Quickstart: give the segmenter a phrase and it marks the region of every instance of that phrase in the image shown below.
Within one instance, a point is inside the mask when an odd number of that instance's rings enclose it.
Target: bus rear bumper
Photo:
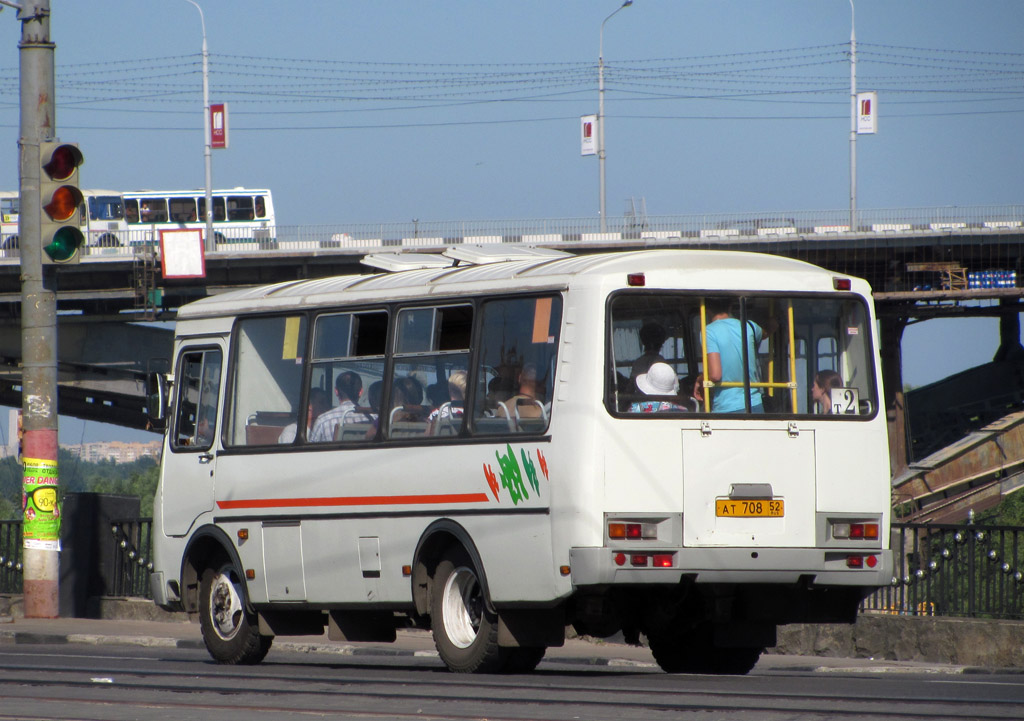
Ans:
[[[719,548],[631,549],[628,553],[614,548],[571,548],[570,557],[571,578],[574,586],[633,584],[677,584],[684,579],[698,583],[767,584],[787,584],[808,581],[815,586],[842,586],[875,587],[891,585],[893,575],[892,552],[887,549],[865,549],[833,550],[798,548]],[[669,555],[671,566],[653,568],[655,556],[659,556],[663,563]]]

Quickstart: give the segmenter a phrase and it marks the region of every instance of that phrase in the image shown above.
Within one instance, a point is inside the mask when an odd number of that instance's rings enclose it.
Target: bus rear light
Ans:
[[[875,540],[879,539],[879,524],[875,523],[835,523],[832,527],[832,532],[833,538],[840,539]]]
[[[673,554],[653,554],[653,567],[658,568],[670,568],[673,566],[674,560]]]
[[[645,524],[639,523],[610,522],[608,525],[608,537],[611,539],[625,539],[629,540],[648,539],[653,539],[657,538],[657,524],[649,523]]]
[[[869,568],[875,568],[878,563],[878,557],[875,555],[870,555],[866,557],[866,563]]]
[[[847,278],[842,278],[834,277],[833,280],[834,289],[838,291],[850,291],[852,288],[852,283],[851,279]]]
[[[625,565],[626,561],[626,554],[619,552],[621,553],[616,553],[613,557],[613,561],[617,566],[621,566]]]
[[[632,554],[630,557],[630,562],[632,566],[637,567],[644,567],[648,566],[649,557],[645,554]]]
[[[863,557],[858,555],[848,556],[846,561],[846,565],[850,568],[863,568],[864,561]]]
[[[628,286],[633,287],[645,287],[645,273],[633,273],[627,275],[627,282]]]

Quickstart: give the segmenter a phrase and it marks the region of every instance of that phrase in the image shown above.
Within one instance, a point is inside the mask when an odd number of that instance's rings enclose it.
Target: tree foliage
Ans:
[[[96,463],[85,461],[61,449],[58,454],[59,489],[62,496],[69,493],[90,492],[139,496],[142,516],[151,516],[158,475],[158,465],[154,459],[144,458],[131,463],[120,464],[109,460]],[[20,517],[22,506],[22,468],[15,458],[0,458],[0,519],[15,519]]]

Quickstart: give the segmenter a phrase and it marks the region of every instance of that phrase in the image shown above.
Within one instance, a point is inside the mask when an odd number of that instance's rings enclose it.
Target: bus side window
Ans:
[[[258,218],[262,218],[266,217],[265,198],[262,196],[255,196],[255,216]]]
[[[172,447],[176,450],[208,450],[214,443],[221,372],[221,352],[217,349],[186,351],[179,362],[178,401],[172,438]]]
[[[470,340],[473,322],[473,307],[469,305],[403,308],[397,315],[394,356],[395,360],[391,385],[391,400],[386,431],[389,438],[458,435],[462,425]]]
[[[170,201],[170,218],[172,222],[181,223],[195,222],[197,217],[196,212],[196,203],[194,198],[172,198]]]
[[[254,219],[253,200],[251,196],[229,196],[227,199],[227,219],[230,221],[249,221]]]
[[[126,222],[130,224],[136,224],[140,222],[140,218],[138,201],[134,199],[125,199],[125,214]]]
[[[489,301],[482,306],[479,366],[476,370],[473,409],[473,429],[476,434],[535,433],[546,431],[549,422],[561,318],[561,298],[557,296],[512,298]]]
[[[300,406],[302,385],[302,359],[305,353],[306,321],[304,316],[290,316],[245,318],[239,321],[235,338],[233,383],[229,395],[230,418],[225,442],[230,445],[269,445],[293,441],[297,436],[298,424],[306,418]]]
[[[160,223],[167,222],[167,201],[163,198],[150,198],[141,200],[140,211],[141,219],[143,223]]]

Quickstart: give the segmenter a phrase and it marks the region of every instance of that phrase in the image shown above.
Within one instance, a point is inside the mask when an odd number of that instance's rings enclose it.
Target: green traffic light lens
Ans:
[[[53,262],[65,262],[72,259],[84,242],[84,236],[77,228],[66,226],[57,230],[43,250]]]

